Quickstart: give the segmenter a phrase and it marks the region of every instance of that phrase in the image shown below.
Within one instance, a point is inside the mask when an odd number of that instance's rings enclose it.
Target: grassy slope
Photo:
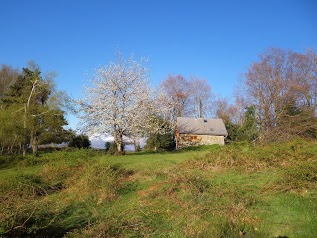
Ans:
[[[121,157],[94,155],[92,151],[60,152],[43,155],[39,158],[9,161],[1,160],[0,187],[0,233],[4,235],[19,236],[27,234],[33,236],[44,236],[93,237],[314,237],[317,232],[317,146],[316,142],[297,141],[284,144],[261,147],[252,147],[248,145],[232,145],[223,147],[213,146],[171,153],[145,154],[131,154]]]

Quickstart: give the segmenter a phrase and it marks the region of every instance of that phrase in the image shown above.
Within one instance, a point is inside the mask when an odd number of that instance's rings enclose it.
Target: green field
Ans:
[[[42,154],[38,157],[0,157],[0,236],[9,237],[141,237],[316,237],[317,231],[317,142],[300,140],[286,143],[261,146],[253,146],[246,144],[233,144],[222,147],[218,146],[197,147],[181,151],[157,153],[139,153],[120,156],[112,156],[91,150],[63,151]]]

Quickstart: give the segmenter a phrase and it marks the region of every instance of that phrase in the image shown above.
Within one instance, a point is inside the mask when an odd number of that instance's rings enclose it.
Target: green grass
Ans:
[[[207,237],[314,237],[317,232],[317,142],[300,140],[281,144],[274,144],[256,147],[246,144],[235,144],[224,146],[207,146],[172,152],[152,153],[131,153],[124,156],[111,156],[90,150],[62,151],[51,153],[44,153],[38,158],[0,157],[0,234],[5,237],[31,236],[36,237]]]

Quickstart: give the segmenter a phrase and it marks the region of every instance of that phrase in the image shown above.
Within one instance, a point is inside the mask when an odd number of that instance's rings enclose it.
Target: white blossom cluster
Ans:
[[[135,61],[132,54],[129,59],[124,59],[122,55],[118,52],[116,63],[111,63],[107,66],[96,69],[95,74],[89,85],[84,87],[84,97],[78,101],[81,111],[80,116],[83,130],[91,134],[95,133],[112,135],[119,147],[123,142],[122,137],[125,136],[135,137],[145,133],[154,126],[149,123],[151,119],[157,112],[153,102],[153,92],[149,85],[149,76],[148,69],[144,66],[147,60],[142,58],[140,62]]]

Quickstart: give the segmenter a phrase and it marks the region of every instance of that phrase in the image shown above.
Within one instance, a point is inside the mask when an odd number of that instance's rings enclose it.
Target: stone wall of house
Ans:
[[[177,143],[177,147],[178,149],[190,146],[203,145],[210,145],[215,144],[224,145],[224,136],[219,136],[203,135],[183,134],[177,134],[176,139]]]

